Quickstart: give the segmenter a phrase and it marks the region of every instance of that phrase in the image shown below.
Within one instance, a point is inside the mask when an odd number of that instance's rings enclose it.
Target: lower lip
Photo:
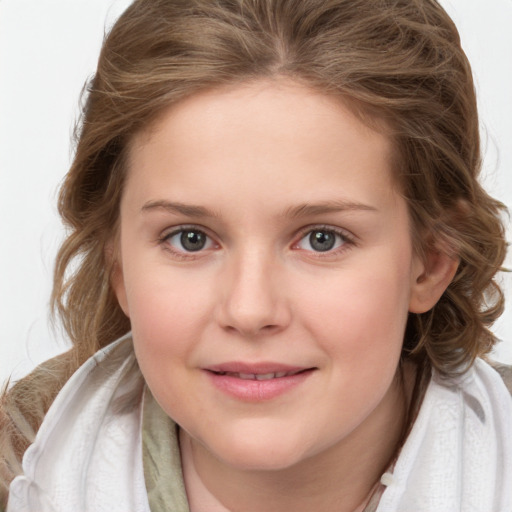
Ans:
[[[206,372],[211,381],[217,389],[232,397],[242,401],[253,402],[259,402],[271,400],[280,396],[292,390],[304,382],[313,372],[313,368],[293,375],[265,380],[255,380],[243,379],[232,376],[218,374],[213,372],[207,371]]]

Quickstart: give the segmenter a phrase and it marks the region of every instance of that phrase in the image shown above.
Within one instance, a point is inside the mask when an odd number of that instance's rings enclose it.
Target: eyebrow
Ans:
[[[219,215],[213,211],[201,206],[192,205],[178,202],[174,202],[163,200],[158,200],[156,201],[149,201],[143,205],[141,209],[142,213],[157,210],[164,210],[171,213],[176,213],[195,218],[206,217],[219,217]]]
[[[305,203],[285,209],[283,216],[293,218],[297,218],[346,211],[362,211],[375,212],[379,211],[375,207],[361,203],[342,200],[332,200],[318,203]]]
[[[282,217],[295,218],[347,211],[361,211],[376,212],[378,211],[375,207],[361,203],[342,200],[333,200],[317,203],[304,203],[288,208],[283,212]],[[201,206],[163,200],[157,200],[155,201],[149,201],[143,205],[141,212],[145,212],[157,210],[163,210],[172,213],[177,213],[188,217],[197,218],[212,217],[217,219],[220,215],[209,209]]]

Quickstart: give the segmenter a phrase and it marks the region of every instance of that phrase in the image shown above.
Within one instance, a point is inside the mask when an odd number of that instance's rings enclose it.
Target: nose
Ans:
[[[237,332],[245,337],[254,337],[259,335],[279,332],[287,327],[291,318],[291,314],[283,281],[282,268],[269,256],[257,251],[246,251],[246,253],[232,259],[222,277],[222,299],[218,306],[218,321],[222,328],[229,331]]]

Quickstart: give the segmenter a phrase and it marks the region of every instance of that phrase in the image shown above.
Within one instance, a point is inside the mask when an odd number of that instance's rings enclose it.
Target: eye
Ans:
[[[332,229],[322,228],[319,228],[308,231],[300,240],[297,245],[298,248],[310,251],[319,252],[327,252],[341,247],[349,241],[346,236]]]
[[[163,240],[165,242],[174,250],[178,252],[197,252],[206,249],[212,248],[214,244],[210,237],[207,236],[203,231],[193,228],[182,228],[165,236]]]

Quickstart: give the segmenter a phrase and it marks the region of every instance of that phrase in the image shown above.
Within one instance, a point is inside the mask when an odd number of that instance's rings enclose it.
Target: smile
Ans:
[[[250,365],[228,363],[217,367],[204,369],[209,381],[216,390],[220,391],[232,399],[243,402],[266,402],[286,395],[306,381],[314,372],[317,368],[277,367],[273,365]]]
[[[287,372],[263,373],[265,374],[251,373],[225,372],[213,372],[219,375],[224,375],[237,378],[244,380],[255,380],[262,381],[285,377],[297,374],[307,370],[298,370],[300,371]]]

